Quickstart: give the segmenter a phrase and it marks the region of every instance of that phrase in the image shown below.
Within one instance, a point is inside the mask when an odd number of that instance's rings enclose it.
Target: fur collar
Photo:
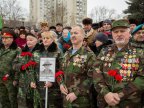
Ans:
[[[58,50],[58,47],[56,43],[54,41],[47,49],[48,52],[54,52]],[[40,52],[41,52],[45,51],[45,48],[43,44],[41,44],[40,47]]]
[[[10,45],[9,49],[13,49],[13,50],[17,49],[17,44],[14,42]],[[4,44],[1,44],[0,47],[0,49],[4,48]]]
[[[35,52],[33,51],[39,50],[40,45],[37,43],[34,48],[30,51],[29,47],[27,45],[21,50],[24,52],[30,52],[28,51],[33,52]]]

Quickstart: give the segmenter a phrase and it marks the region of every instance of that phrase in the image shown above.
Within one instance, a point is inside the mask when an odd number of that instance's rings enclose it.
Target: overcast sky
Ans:
[[[127,7],[128,5],[124,2],[128,0],[86,0],[88,1],[88,5],[86,6],[88,6],[87,11],[88,9],[88,15],[90,13],[92,8],[99,6],[104,6],[109,9],[115,9],[117,13],[117,14],[121,14],[123,10],[127,9]]]
[[[87,7],[88,5],[87,12],[88,10],[88,14],[90,14],[92,8],[99,6],[104,6],[109,9],[115,9],[117,13],[117,14],[121,14],[123,10],[125,10],[127,8],[127,4],[124,2],[128,0],[87,0],[88,4]],[[29,5],[29,0],[17,0],[21,3],[19,4],[28,11]]]

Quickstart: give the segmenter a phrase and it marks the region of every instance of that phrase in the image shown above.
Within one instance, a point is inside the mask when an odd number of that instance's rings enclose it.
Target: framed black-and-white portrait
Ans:
[[[40,58],[40,74],[39,72],[40,79],[39,77],[40,81],[46,81],[55,82],[55,71],[56,59],[54,58]]]

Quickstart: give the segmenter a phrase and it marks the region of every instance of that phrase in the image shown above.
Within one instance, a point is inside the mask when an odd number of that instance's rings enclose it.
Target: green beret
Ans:
[[[141,24],[136,27],[135,28],[132,32],[131,34],[133,35],[140,30],[142,30],[143,29],[144,31],[144,24]]]
[[[117,20],[112,23],[112,30],[117,27],[122,27],[129,28],[130,26],[129,22],[127,20],[123,19],[119,20]]]

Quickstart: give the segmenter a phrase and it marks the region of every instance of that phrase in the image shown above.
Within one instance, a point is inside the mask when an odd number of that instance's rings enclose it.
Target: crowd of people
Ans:
[[[17,108],[22,105],[25,108],[45,108],[45,91],[48,87],[48,108],[144,108],[144,35],[144,22],[138,25],[131,23],[128,19],[112,20],[107,19],[98,24],[93,24],[92,18],[86,18],[81,21],[83,26],[77,25],[63,27],[63,24],[57,22],[56,26],[49,26],[47,22],[41,22],[40,29],[36,29],[22,26],[15,28],[3,27],[0,33],[0,102],[3,108]],[[40,58],[43,57],[56,58],[55,75],[55,82],[43,82],[39,80],[40,76]],[[52,72],[49,68],[51,62],[46,62],[42,65],[46,68],[44,71],[44,75]]]

